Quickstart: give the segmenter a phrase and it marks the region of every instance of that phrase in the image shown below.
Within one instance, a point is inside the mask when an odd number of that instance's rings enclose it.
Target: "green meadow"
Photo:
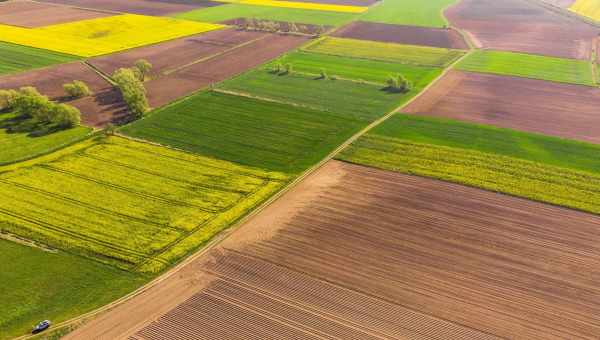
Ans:
[[[431,27],[446,27],[448,23],[443,14],[443,10],[458,0],[429,0],[425,1],[419,0],[385,0],[376,4],[365,14],[360,17],[360,20],[382,23]]]
[[[44,67],[56,64],[69,62],[80,59],[77,57],[58,53],[30,47],[3,42],[0,42],[0,75],[7,74],[38,68]]]

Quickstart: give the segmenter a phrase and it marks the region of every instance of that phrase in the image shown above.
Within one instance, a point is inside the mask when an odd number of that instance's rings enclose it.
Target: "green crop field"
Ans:
[[[58,53],[30,47],[12,44],[10,43],[0,42],[0,75],[13,73],[26,70],[44,67],[56,64],[69,62],[79,59],[77,57]]]
[[[0,114],[0,148],[2,151],[0,154],[0,165],[34,157],[41,154],[47,153],[84,138],[91,132],[91,128],[80,127],[59,131],[45,135],[39,136],[32,136],[28,133],[8,132],[5,127],[8,121],[15,116],[9,113]]]
[[[58,323],[106,304],[133,290],[149,278],[138,274],[125,271],[61,251],[54,253],[0,239],[0,251],[2,262],[0,273],[0,296],[2,296],[2,307],[0,311],[0,339],[9,339],[29,332],[32,326],[46,318]]]
[[[402,74],[414,84],[417,90],[427,85],[434,79],[441,74],[442,70],[441,68],[410,65],[353,58],[322,54],[305,52],[297,52],[288,54],[269,64],[266,68],[271,67],[279,63],[284,64],[291,64],[295,72],[304,73],[318,77],[323,69],[328,76],[336,76],[340,78],[385,84],[390,75]]]
[[[442,67],[447,66],[459,58],[466,53],[464,51],[433,47],[407,45],[342,38],[326,37],[315,42],[305,47],[304,50],[317,53],[390,62],[425,66]]]
[[[357,17],[356,13],[347,13],[301,9],[237,4],[227,4],[225,5],[204,8],[178,14],[175,16],[178,18],[203,22],[220,22],[242,17],[246,18],[250,18],[311,24],[331,26],[339,26],[348,22]]]
[[[280,75],[274,74],[267,70],[254,70],[235,78],[224,82],[218,87],[228,91],[300,105],[322,111],[339,113],[349,118],[363,119],[369,121],[376,119],[398,106],[412,96],[415,91],[407,94],[392,93],[385,91],[381,85],[341,80],[321,80],[308,76],[294,73],[286,75]]]
[[[367,13],[360,17],[360,20],[383,23],[403,25],[409,25],[431,27],[444,27],[448,24],[442,12],[448,6],[456,2],[458,0],[429,0],[425,1],[419,0],[386,0],[374,5]]]
[[[600,146],[510,130],[430,118],[399,115],[385,122],[354,143],[338,157],[342,160],[412,174],[431,177],[459,183],[596,213],[600,213],[600,159],[599,154]]]
[[[114,137],[110,138],[97,137],[41,158],[0,169],[0,194],[6,199],[0,200],[0,230],[98,260],[124,269],[142,272],[156,272],[193,250],[279,188],[287,178],[282,174],[249,168],[226,162]]]
[[[468,56],[459,62],[456,66],[460,70],[531,78],[559,82],[593,86],[595,85],[590,63],[586,61],[571,59],[567,59],[511,52],[478,50]]]
[[[299,173],[317,162],[366,123],[351,117],[334,113],[323,112],[295,106],[241,97],[215,92],[202,92],[174,105],[156,111],[148,117],[122,129],[123,133],[209,156],[237,162],[242,164],[290,173]]]

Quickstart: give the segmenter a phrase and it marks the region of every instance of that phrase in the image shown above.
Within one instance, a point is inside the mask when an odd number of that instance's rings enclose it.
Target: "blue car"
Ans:
[[[51,324],[52,323],[48,320],[45,320],[41,322],[33,328],[32,333],[35,334],[39,333],[49,328]]]

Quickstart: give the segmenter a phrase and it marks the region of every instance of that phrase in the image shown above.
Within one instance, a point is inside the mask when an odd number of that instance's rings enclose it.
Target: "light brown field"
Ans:
[[[0,23],[10,25],[31,28],[82,20],[92,19],[114,15],[112,14],[98,11],[81,9],[53,4],[47,4],[24,0],[12,0],[5,2],[0,2]]]
[[[600,327],[600,217],[458,185],[332,161],[247,223],[209,253],[195,260],[165,281],[69,335],[68,339],[122,338],[139,339],[431,339],[598,339]],[[161,290],[182,302],[161,315],[131,315],[131,311],[165,309],[153,299]],[[172,289],[174,282],[187,282],[185,288]]]

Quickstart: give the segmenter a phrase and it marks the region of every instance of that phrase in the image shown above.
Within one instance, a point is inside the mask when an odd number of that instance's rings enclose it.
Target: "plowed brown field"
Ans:
[[[152,72],[151,76],[155,77],[164,72],[174,69],[227,50],[244,43],[266,36],[266,33],[252,32],[246,32],[233,29],[224,29],[191,36],[145,47],[130,50],[123,52],[91,59],[88,62],[105,73],[110,75],[117,69],[123,67],[131,67],[138,59],[147,59],[152,65]]]
[[[41,2],[56,3],[82,8],[86,8],[116,12],[120,12],[147,15],[166,15],[181,12],[190,11],[199,8],[220,5],[218,2],[186,0],[176,0],[172,1],[168,0],[40,0]]]
[[[0,23],[10,25],[31,28],[82,20],[111,16],[112,14],[89,10],[79,9],[61,5],[45,4],[24,0],[12,0],[0,4]]]
[[[243,45],[237,48],[228,50],[222,54],[177,70],[164,76],[145,82],[151,107],[158,107],[190,94],[211,84],[224,80],[261,64],[280,55],[285,52],[299,46],[308,39],[304,37],[273,34],[265,34],[263,37],[249,44]]]
[[[597,339],[600,333],[600,217],[468,187],[332,161],[247,223],[209,253],[187,265],[177,274],[67,336],[74,339],[117,338],[129,336],[133,339],[417,339]],[[182,302],[161,316],[129,314],[136,306],[142,310],[165,310],[162,303],[151,299],[162,290]],[[175,282],[188,282],[178,295],[172,288]],[[193,273],[204,280],[195,282],[189,277]]]
[[[575,1],[576,0],[540,0],[551,5],[562,8],[567,8],[571,6]]]
[[[591,55],[592,41],[600,33],[600,28],[595,27],[570,16],[560,14],[532,1],[524,0],[464,0],[446,10],[445,15],[453,25],[470,33],[473,41],[479,47],[539,54],[566,58],[589,59]]]
[[[402,112],[443,117],[550,135],[596,143],[600,143],[600,92],[598,88],[522,78],[456,71],[451,71],[420,97],[405,108]]]
[[[357,21],[343,27],[335,32],[331,35],[339,37],[405,44],[430,46],[457,49],[468,49],[468,46],[461,35],[456,31],[452,29],[442,29],[388,24],[374,23]]]

